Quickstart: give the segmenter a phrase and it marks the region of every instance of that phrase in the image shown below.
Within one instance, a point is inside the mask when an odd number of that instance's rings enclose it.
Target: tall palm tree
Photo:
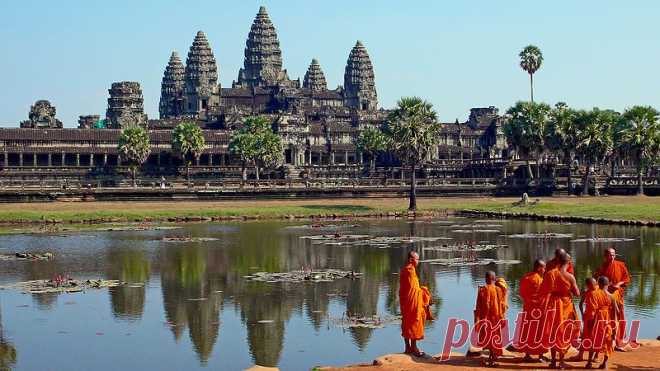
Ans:
[[[122,160],[126,161],[131,172],[133,187],[136,187],[136,174],[137,170],[147,159],[150,153],[150,139],[147,130],[139,126],[130,126],[122,130],[118,142],[118,151]]]
[[[430,156],[431,150],[439,139],[440,124],[437,119],[437,115],[431,103],[425,101],[418,97],[404,97],[397,102],[397,106],[388,117],[386,131],[391,148],[403,164],[411,167],[410,182],[409,211],[417,210],[416,197],[416,182],[415,173],[417,168],[423,166]]]
[[[577,134],[578,130],[576,120],[577,112],[573,109],[569,108],[565,103],[561,102],[555,105],[550,114],[548,129],[547,146],[551,151],[558,151],[561,155],[562,162],[567,165],[568,170],[567,185],[568,194],[573,194],[574,191],[572,181],[572,165],[575,159],[577,142]]]
[[[543,60],[543,56],[540,49],[533,45],[528,45],[519,53],[520,61],[520,67],[529,74],[530,78],[530,88],[531,102],[534,102],[533,76],[540,68],[542,64]]]
[[[184,122],[175,127],[175,128],[172,132],[172,149],[181,157],[185,164],[186,170],[186,176],[189,186],[190,184],[190,175],[189,168],[193,160],[199,158],[205,146],[205,139],[202,131],[194,122]]]
[[[620,132],[620,136],[622,143],[629,151],[637,165],[638,189],[637,194],[642,196],[644,192],[643,183],[643,175],[644,169],[658,159],[660,143],[660,128],[659,115],[658,111],[649,106],[634,106],[623,113],[623,124]]]
[[[576,149],[585,167],[585,171],[583,181],[583,195],[588,196],[590,178],[592,167],[599,163],[601,163],[612,153],[613,147],[613,128],[618,118],[615,112],[607,110],[601,110],[595,108],[590,111],[578,111],[576,119],[578,129]]]
[[[537,165],[537,177],[539,177],[539,158],[545,147],[546,134],[549,114],[551,110],[550,106],[544,103],[524,102],[517,102],[515,105],[507,110],[508,118],[504,126],[504,132],[509,142],[516,150],[519,156],[525,158],[528,170],[528,174],[531,179],[535,178],[531,168],[530,159],[532,158],[536,159]]]

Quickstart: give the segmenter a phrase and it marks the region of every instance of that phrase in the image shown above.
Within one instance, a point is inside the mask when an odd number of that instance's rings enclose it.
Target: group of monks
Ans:
[[[534,263],[533,270],[522,277],[519,287],[519,293],[523,303],[522,311],[519,315],[517,326],[521,326],[520,336],[514,341],[513,349],[524,354],[524,362],[542,362],[546,360],[543,355],[550,351],[549,368],[566,368],[565,356],[568,349],[575,344],[580,354],[566,361],[583,361],[584,353],[588,353],[586,368],[591,368],[599,353],[603,353],[603,360],[599,368],[606,368],[609,357],[614,348],[623,345],[625,326],[623,305],[625,287],[630,284],[630,277],[624,262],[615,259],[616,252],[612,247],[604,251],[603,263],[585,283],[585,289],[580,292],[574,274],[574,268],[569,255],[562,249],[556,249],[554,258],[546,262],[538,258]],[[474,317],[478,346],[489,351],[489,357],[484,362],[486,366],[496,367],[498,357],[503,354],[503,339],[508,337],[501,332],[505,330],[504,322],[508,305],[508,285],[504,279],[496,277],[495,273],[488,271],[485,276],[485,285],[478,288]],[[405,345],[405,353],[417,356],[424,356],[417,346],[417,341],[424,338],[424,324],[427,319],[432,319],[430,308],[433,300],[428,289],[420,285],[416,270],[419,260],[418,254],[413,251],[408,254],[408,260],[400,274],[400,303],[402,318],[402,334]],[[580,297],[579,309],[581,314],[581,322],[573,303],[573,296]]]

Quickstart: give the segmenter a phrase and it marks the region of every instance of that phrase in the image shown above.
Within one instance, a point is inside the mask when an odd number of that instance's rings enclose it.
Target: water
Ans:
[[[51,277],[64,273],[76,278],[103,278],[124,280],[132,285],[77,294],[31,295],[9,290],[0,291],[0,369],[5,365],[19,370],[214,369],[237,370],[256,364],[291,370],[309,369],[316,365],[337,365],[368,361],[376,356],[403,350],[397,324],[380,329],[344,329],[332,320],[347,313],[389,315],[398,313],[398,272],[405,259],[409,243],[388,248],[316,244],[300,236],[335,233],[311,228],[295,228],[306,222],[244,222],[240,223],[181,225],[181,229],[148,231],[90,231],[67,234],[13,235],[0,237],[0,254],[18,251],[55,252],[56,260],[0,262],[0,284]],[[429,286],[440,303],[433,308],[439,318],[428,326],[422,349],[435,354],[441,349],[448,317],[472,318],[476,288],[488,268],[505,277],[512,287],[509,317],[512,321],[521,304],[517,295],[518,281],[536,257],[550,256],[556,247],[564,247],[575,259],[579,283],[600,264],[604,246],[615,246],[634,278],[626,293],[626,318],[641,320],[640,338],[655,338],[660,324],[657,274],[660,270],[660,229],[648,228],[496,220],[479,229],[496,229],[500,232],[455,233],[451,230],[473,228],[452,226],[474,224],[473,219],[457,219],[435,223],[398,220],[339,222],[358,225],[340,232],[378,236],[446,236],[453,239],[415,243],[417,248],[468,241],[508,244],[507,248],[478,252],[476,256],[523,261],[516,265],[446,267],[422,263],[419,269],[421,282]],[[364,272],[363,279],[311,284],[290,283],[284,284],[252,282],[243,277],[258,271],[289,271],[303,267],[334,268]],[[505,235],[542,232],[572,233],[575,237],[629,237],[634,241],[607,244],[571,243],[569,239],[512,239]],[[217,241],[182,243],[163,242],[165,236],[217,237]],[[424,251],[422,258],[429,259],[471,255],[467,253]]]

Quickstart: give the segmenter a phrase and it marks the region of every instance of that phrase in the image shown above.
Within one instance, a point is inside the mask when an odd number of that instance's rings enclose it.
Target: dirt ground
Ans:
[[[468,358],[459,354],[453,355],[447,362],[438,362],[433,358],[419,359],[403,354],[393,354],[380,357],[369,363],[340,367],[321,367],[315,369],[327,371],[418,371],[425,370],[434,371],[457,370],[487,370],[493,368],[481,367],[481,358]],[[640,347],[636,350],[625,352],[614,352],[608,364],[610,370],[642,371],[649,370],[660,370],[660,340],[640,340]],[[547,363],[522,363],[520,354],[506,352],[499,362],[498,369],[507,370],[548,370]],[[585,362],[567,362],[572,369],[584,369]],[[569,357],[575,354],[569,352]],[[594,367],[598,368],[598,362]]]

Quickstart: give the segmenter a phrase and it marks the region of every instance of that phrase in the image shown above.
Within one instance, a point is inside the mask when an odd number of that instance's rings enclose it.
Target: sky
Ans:
[[[285,67],[291,78],[302,78],[312,58],[319,59],[330,88],[341,85],[347,57],[357,39],[364,43],[373,62],[380,107],[391,108],[401,96],[419,96],[433,103],[442,121],[466,120],[471,107],[495,106],[504,111],[516,101],[529,99],[529,76],[519,68],[518,52],[528,44],[538,45],[544,54],[544,63],[535,76],[535,100],[553,104],[561,100],[577,108],[601,107],[622,110],[636,104],[660,106],[660,1],[561,0],[545,1],[492,0],[436,1],[341,0],[325,1],[296,0],[262,1],[238,0],[234,1],[116,0],[108,1],[74,0],[47,1],[0,1],[0,126],[14,127],[27,118],[30,106],[38,99],[48,99],[56,106],[58,118],[68,127],[76,127],[79,115],[98,114],[104,117],[109,86],[115,81],[137,81],[142,85],[146,112],[150,118],[157,118],[162,74],[172,51],[176,49],[184,60],[196,32],[201,29],[206,33],[219,66],[219,80],[222,86],[230,86],[243,62],[243,53],[248,32],[260,5],[266,6],[278,33]]]

